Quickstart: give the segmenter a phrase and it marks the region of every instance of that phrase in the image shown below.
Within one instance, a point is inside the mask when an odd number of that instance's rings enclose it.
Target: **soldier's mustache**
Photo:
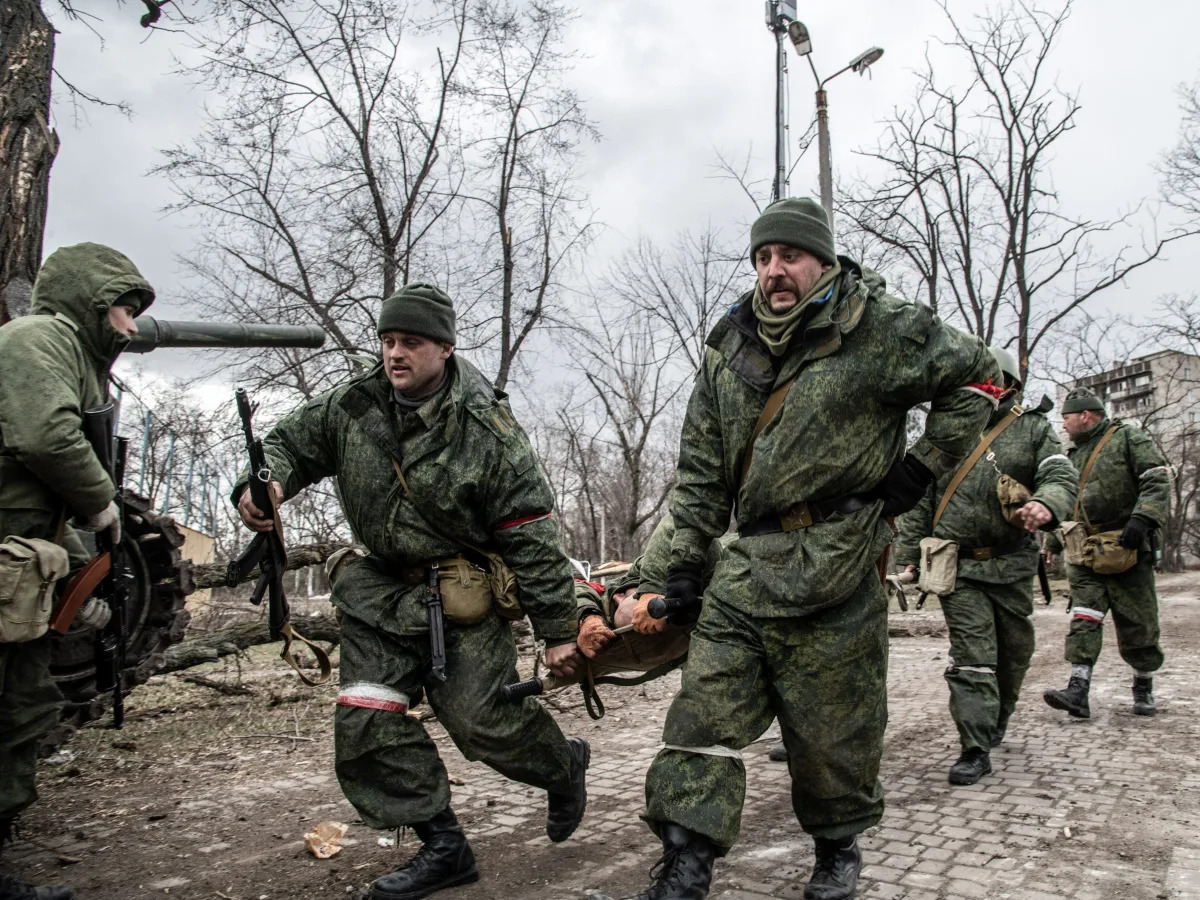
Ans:
[[[782,276],[777,276],[768,280],[766,292],[768,295],[780,291],[787,291],[799,296],[800,292],[797,285],[789,278]]]

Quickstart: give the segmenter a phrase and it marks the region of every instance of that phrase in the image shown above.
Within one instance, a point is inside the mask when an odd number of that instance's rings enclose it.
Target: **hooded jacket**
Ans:
[[[154,300],[154,290],[126,256],[108,247],[90,242],[57,249],[42,265],[34,286],[30,314],[0,327],[0,539],[5,535],[6,510],[47,511],[55,518],[63,512],[87,517],[100,511],[115,497],[115,488],[81,429],[83,412],[105,402],[110,366],[129,340],[109,324],[108,311],[119,298],[133,291],[139,295],[141,312]]]

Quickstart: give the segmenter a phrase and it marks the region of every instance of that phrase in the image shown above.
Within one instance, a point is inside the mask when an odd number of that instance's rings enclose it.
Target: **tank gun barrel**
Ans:
[[[209,348],[291,347],[308,348],[320,348],[327,336],[322,329],[311,325],[277,325],[250,323],[196,322],[164,320],[146,316],[136,318],[138,332],[124,352],[129,353],[145,353],[163,347]]]

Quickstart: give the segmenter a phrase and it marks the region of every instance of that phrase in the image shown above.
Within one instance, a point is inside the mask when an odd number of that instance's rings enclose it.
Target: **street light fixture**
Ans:
[[[879,47],[872,47],[857,56],[844,67],[825,79],[819,77],[811,56],[812,44],[808,29],[802,22],[793,19],[786,26],[786,30],[797,54],[807,59],[817,84],[816,97],[816,107],[818,131],[819,168],[821,200],[832,231],[833,225],[833,209],[831,155],[828,121],[828,109],[825,85],[843,72],[851,70],[861,75],[883,56],[884,50]]]
[[[775,175],[773,183],[773,200],[783,199],[787,194],[787,113],[785,104],[786,92],[787,57],[783,39],[785,34],[789,34],[790,25],[797,20],[797,0],[766,0],[766,26],[775,35],[776,45],[776,138]]]

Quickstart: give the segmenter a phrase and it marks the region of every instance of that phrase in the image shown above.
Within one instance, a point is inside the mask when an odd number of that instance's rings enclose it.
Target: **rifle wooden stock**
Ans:
[[[65,635],[80,608],[110,573],[111,569],[111,554],[104,553],[89,561],[68,583],[52,613],[50,629],[61,634]]]

